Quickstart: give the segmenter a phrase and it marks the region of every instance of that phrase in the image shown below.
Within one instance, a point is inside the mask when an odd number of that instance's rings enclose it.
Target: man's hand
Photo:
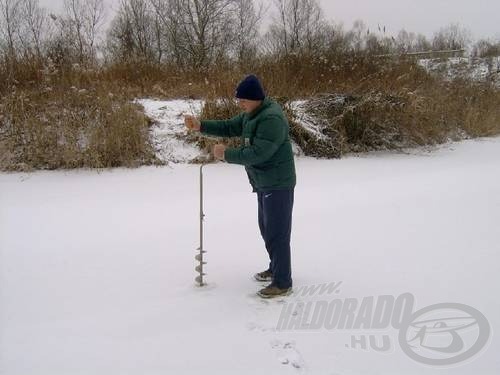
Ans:
[[[224,154],[226,147],[225,145],[220,144],[216,144],[213,148],[213,154],[215,159],[220,160],[224,160]]]
[[[201,125],[200,121],[195,117],[191,115],[185,115],[184,118],[185,125],[189,130],[194,131],[200,131]]]

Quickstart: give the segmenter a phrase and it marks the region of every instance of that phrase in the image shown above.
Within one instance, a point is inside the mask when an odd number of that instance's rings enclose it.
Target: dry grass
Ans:
[[[229,118],[240,111],[232,100],[236,83],[246,74],[255,73],[261,78],[269,95],[279,99],[284,106],[292,100],[318,98],[310,102],[310,113],[330,124],[323,130],[329,138],[325,141],[319,140],[293,121],[295,113],[288,108],[292,136],[308,155],[339,158],[343,153],[440,143],[452,138],[488,136],[500,134],[500,92],[489,85],[462,81],[446,83],[430,75],[413,61],[383,60],[360,56],[295,56],[278,60],[264,59],[243,70],[230,64],[222,64],[207,72],[184,72],[173,66],[154,66],[142,64],[126,64],[84,69],[77,67],[55,67],[43,62],[19,62],[10,69],[0,65],[0,169],[9,170],[131,166],[156,163],[149,137],[148,121],[131,100],[138,97],[173,98],[203,98],[208,100],[201,117],[214,119]],[[342,94],[353,99],[342,107],[331,106],[324,93]],[[201,138],[192,138],[203,148],[209,148],[215,141]],[[238,140],[223,140],[229,144]]]
[[[99,168],[123,166],[136,166],[155,162],[154,154],[149,142],[148,121],[136,106],[122,99],[111,96],[106,92],[73,87],[68,89],[30,90],[15,91],[1,99],[2,127],[4,146],[9,157],[4,158],[2,168],[9,170],[50,169],[84,167]]]
[[[232,98],[224,98],[226,99],[211,100],[207,100],[204,105],[200,116],[201,119],[227,119],[232,117],[241,112],[240,108]],[[239,146],[240,140],[236,138],[214,138],[202,136],[197,136],[197,145],[205,151],[209,152],[215,143],[222,143],[229,147],[234,147]]]
[[[289,114],[292,124],[292,134],[295,140],[308,155],[326,157],[339,157],[343,154],[351,152],[362,152],[385,149],[390,150],[399,150],[410,147],[439,144],[451,140],[458,140],[471,137],[490,136],[500,134],[500,93],[492,88],[456,82],[448,84],[412,90],[406,88],[388,92],[377,90],[355,95],[342,95],[334,94],[317,96],[307,102],[306,111],[317,123],[323,125],[322,132],[328,138],[318,139],[298,125],[294,113]]]
[[[291,136],[307,155],[319,157],[336,158],[351,152],[363,152],[383,149],[394,150],[425,145],[434,145],[448,141],[472,137],[500,135],[500,91],[487,84],[461,80],[446,82],[430,75],[413,61],[385,61],[365,59],[352,66],[346,64],[326,67],[324,61],[319,62],[319,70],[297,68],[279,69],[267,71],[275,79],[265,80],[267,88],[284,106],[291,126]],[[321,125],[324,137],[320,138],[300,125],[290,103],[296,98],[304,98],[308,100],[306,111]],[[203,114],[205,118],[227,118],[237,113],[237,108],[227,108],[226,102],[219,103],[211,101],[206,106]],[[295,78],[285,74],[300,74]],[[318,75],[324,79],[318,81]],[[261,75],[265,77],[266,71]]]

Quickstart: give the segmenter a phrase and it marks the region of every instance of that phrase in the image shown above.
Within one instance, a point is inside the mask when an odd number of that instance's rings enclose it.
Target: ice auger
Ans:
[[[198,249],[199,253],[195,256],[195,260],[199,261],[199,264],[195,268],[196,272],[200,274],[195,278],[196,283],[201,287],[205,285],[203,276],[207,275],[203,271],[203,265],[207,264],[204,260],[203,254],[207,252],[203,249],[203,224],[204,220],[203,203],[203,168],[206,164],[206,162],[201,164],[199,172],[200,191],[200,195],[199,222],[199,236],[200,234],[199,240],[200,245]]]

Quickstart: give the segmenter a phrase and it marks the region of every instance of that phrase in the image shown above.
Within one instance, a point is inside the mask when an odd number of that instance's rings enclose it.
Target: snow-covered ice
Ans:
[[[220,163],[205,167],[205,235],[207,287],[195,287],[194,257],[198,243],[198,166],[185,164],[104,171],[71,171],[0,174],[0,375],[245,374],[494,374],[500,373],[500,345],[496,330],[500,323],[500,230],[500,138],[488,138],[447,145],[432,153],[420,149],[406,155],[382,152],[330,161],[298,157],[292,252],[294,287],[343,281],[338,298],[360,298],[368,296],[415,294],[417,308],[444,302],[468,304],[486,315],[492,329],[491,340],[478,356],[461,365],[443,369],[419,364],[404,354],[397,343],[397,331],[388,328],[392,350],[382,354],[372,350],[347,349],[354,331],[335,329],[276,331],[283,301],[263,301],[253,295],[261,285],[251,280],[251,275],[267,266],[266,252],[258,232],[256,198],[241,167]]]

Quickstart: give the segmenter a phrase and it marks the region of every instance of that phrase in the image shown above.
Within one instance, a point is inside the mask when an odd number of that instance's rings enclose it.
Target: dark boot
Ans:
[[[263,298],[273,298],[283,296],[287,296],[291,294],[292,292],[292,287],[286,288],[280,288],[271,283],[271,284],[257,292],[258,295]]]
[[[267,282],[272,282],[272,273],[270,270],[267,270],[254,274],[254,279],[258,281]]]

